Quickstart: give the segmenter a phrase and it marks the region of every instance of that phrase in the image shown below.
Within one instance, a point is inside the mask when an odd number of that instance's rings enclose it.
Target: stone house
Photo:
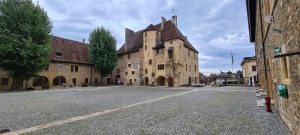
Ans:
[[[198,52],[188,40],[188,38],[181,33],[177,26],[177,17],[176,15],[171,17],[173,19],[167,21],[163,16],[161,19],[161,23],[155,25],[151,24],[146,28],[135,32],[129,29],[125,28],[125,42],[117,52],[118,56],[118,64],[112,74],[112,77],[115,82],[121,82],[125,85],[148,85],[150,84],[159,85],[178,86],[188,84],[195,83],[192,78],[198,78],[199,73]]]
[[[252,86],[255,86],[254,83],[258,83],[256,67],[256,57],[254,56],[252,57],[244,57],[243,61],[241,63],[242,68],[243,76],[245,80],[245,83]]]
[[[246,0],[246,2],[250,41],[254,43],[258,75],[259,77],[259,82],[264,90],[268,93],[268,95],[274,102],[275,109],[279,114],[290,130],[295,135],[300,133],[300,84],[300,31],[300,0]],[[289,98],[285,98],[278,96],[277,86],[282,84],[287,85]]]
[[[88,44],[81,42],[71,40],[55,36],[52,36],[52,40],[51,44],[52,50],[49,55],[50,61],[48,67],[42,69],[40,73],[39,72],[40,77],[33,78],[27,82],[26,81],[20,82],[20,89],[24,89],[27,83],[27,87],[33,87],[41,90],[43,84],[50,84],[50,87],[57,87],[63,84],[69,85],[72,83],[76,86],[81,86],[81,83],[96,84],[100,82],[100,73],[96,71],[93,65],[89,62],[88,55]],[[3,70],[0,70],[0,76],[1,80],[0,89],[10,89],[12,85],[12,78],[9,78]]]

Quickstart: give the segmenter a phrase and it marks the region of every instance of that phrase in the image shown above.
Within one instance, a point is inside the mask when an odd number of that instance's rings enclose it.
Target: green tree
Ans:
[[[218,75],[217,74],[211,73],[209,76],[213,77]]]
[[[101,28],[98,27],[96,28],[90,33],[89,38],[89,58],[94,65],[97,70],[100,71],[101,77],[101,81],[103,84],[103,78],[109,74],[114,68],[117,64],[117,59],[118,59],[116,51],[116,44],[117,42],[115,38],[110,32],[111,31],[107,30],[102,26]]]
[[[13,84],[11,89],[18,88],[17,82],[23,80],[28,80],[32,77],[38,76],[38,72],[42,69],[48,65],[49,61],[48,56],[51,50],[50,44],[51,42],[51,37],[52,23],[49,18],[45,10],[41,8],[39,4],[35,4],[30,0],[0,0],[0,68],[7,72],[7,75],[13,79]]]
[[[235,73],[241,78],[243,78],[243,74],[242,71],[239,70]]]

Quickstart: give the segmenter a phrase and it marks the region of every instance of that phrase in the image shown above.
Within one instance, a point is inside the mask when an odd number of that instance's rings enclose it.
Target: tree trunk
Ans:
[[[103,78],[102,74],[101,77],[101,85],[104,85]]]
[[[111,82],[113,82],[112,75],[112,69],[111,72]]]
[[[14,89],[15,79],[17,78],[13,77],[13,83],[11,89]]]

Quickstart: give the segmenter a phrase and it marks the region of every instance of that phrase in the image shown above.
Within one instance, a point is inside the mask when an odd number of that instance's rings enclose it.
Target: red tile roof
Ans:
[[[55,61],[69,62],[76,63],[84,63],[89,64],[88,53],[88,44],[72,40],[59,37],[55,36],[52,36],[52,40],[51,44],[52,50],[49,56],[50,60]],[[61,53],[62,54],[61,56],[57,56],[57,53]]]
[[[117,52],[118,54],[122,54],[127,53],[138,51],[143,47],[143,32],[152,30],[156,30],[160,31],[161,32],[161,42],[164,42],[169,40],[178,39],[184,41],[184,46],[198,53],[198,52],[185,37],[175,25],[175,24],[170,21],[172,20],[167,20],[169,21],[166,21],[162,30],[161,31],[159,30],[161,26],[161,23],[154,25],[150,24],[146,29],[141,30],[134,33],[134,45],[132,48],[125,51],[125,44],[123,44],[119,50]]]

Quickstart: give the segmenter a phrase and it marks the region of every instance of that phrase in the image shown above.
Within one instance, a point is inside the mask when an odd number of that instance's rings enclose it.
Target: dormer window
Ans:
[[[172,40],[171,43],[172,45]]]
[[[56,56],[59,57],[63,56],[62,55],[62,53],[60,52],[56,52]]]

